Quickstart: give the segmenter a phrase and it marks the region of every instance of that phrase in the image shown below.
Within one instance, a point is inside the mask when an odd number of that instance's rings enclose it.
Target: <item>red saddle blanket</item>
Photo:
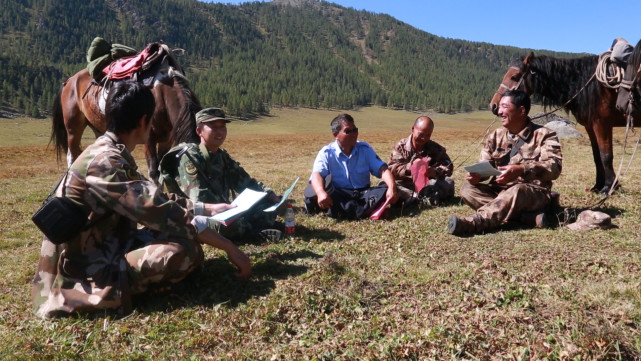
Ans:
[[[152,64],[159,59],[161,59],[164,51],[163,47],[156,43],[151,43],[146,46],[144,50],[140,52],[135,56],[122,58],[113,62],[102,70],[102,73],[110,79],[116,80],[132,78],[134,74],[142,70],[146,70]]]

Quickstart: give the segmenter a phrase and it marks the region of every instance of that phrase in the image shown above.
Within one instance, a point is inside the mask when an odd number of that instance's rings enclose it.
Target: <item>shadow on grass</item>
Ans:
[[[311,228],[304,226],[300,225],[296,225],[296,237],[304,241],[308,242],[312,240],[327,242],[339,241],[345,239],[345,235],[337,231],[326,228]]]
[[[134,299],[134,305],[137,310],[143,313],[155,312],[197,306],[210,306],[221,304],[234,308],[252,298],[266,296],[275,288],[275,280],[298,276],[307,272],[308,266],[289,263],[303,259],[320,259],[321,255],[305,250],[290,252],[265,251],[251,255],[259,260],[252,265],[252,276],[246,280],[239,279],[234,276],[236,270],[226,257],[222,257],[206,260],[203,269],[194,273],[179,283],[172,285],[172,289],[160,295],[154,295],[149,292]]]
[[[450,207],[459,206],[464,204],[459,196],[455,196],[440,202],[440,204],[433,206],[426,203],[422,203],[419,201],[410,205],[403,205],[399,203],[389,208],[388,213],[388,220],[393,220],[397,218],[401,218],[412,217],[417,216],[426,211],[436,208],[445,208]]]

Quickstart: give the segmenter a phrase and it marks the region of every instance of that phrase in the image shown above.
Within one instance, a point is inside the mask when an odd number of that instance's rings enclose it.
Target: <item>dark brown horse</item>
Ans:
[[[584,126],[591,142],[593,157],[596,167],[596,182],[590,191],[602,193],[607,193],[614,186],[615,174],[613,167],[613,151],[612,128],[626,126],[625,115],[616,108],[616,90],[603,85],[596,79],[595,74],[599,60],[597,55],[566,59],[543,56],[535,56],[531,54],[510,65],[510,66],[490,103],[491,110],[496,114],[501,95],[508,89],[519,89],[541,100],[545,107],[559,107],[573,114],[579,124]]]
[[[155,79],[151,89],[155,99],[156,105],[152,119],[152,128],[149,139],[145,147],[145,151],[150,179],[158,179],[158,167],[159,161],[172,145],[182,142],[199,142],[199,138],[196,132],[195,113],[201,109],[201,105],[195,95],[190,89],[182,72],[170,67],[166,73],[159,74]],[[68,164],[75,160],[81,152],[80,144],[82,135],[88,124],[97,137],[106,131],[105,115],[99,110],[99,99],[106,96],[102,93],[103,87],[94,82],[86,69],[77,73],[66,81],[53,106],[53,119],[51,140],[55,145],[59,155],[66,153]]]

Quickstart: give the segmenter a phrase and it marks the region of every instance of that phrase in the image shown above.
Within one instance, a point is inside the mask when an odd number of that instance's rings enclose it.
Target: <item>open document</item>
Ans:
[[[264,198],[268,194],[265,192],[255,191],[250,189],[246,189],[238,195],[231,204],[237,206],[210,217],[210,219],[226,226],[232,223],[237,218],[248,210],[254,205]]]
[[[463,168],[470,173],[477,173],[482,177],[497,176],[503,173],[491,165],[489,161],[482,161],[465,167]]]
[[[238,195],[231,204],[236,206],[236,207],[217,214],[208,218],[216,222],[227,226],[263,199],[267,194],[266,192],[256,191],[250,189],[246,189]],[[270,212],[274,211],[284,203],[290,195],[299,179],[300,178],[296,178],[292,185],[284,192],[279,203],[278,203],[263,210],[266,212]]]
[[[283,194],[280,202],[264,210],[264,212],[270,212],[274,211],[284,203],[287,199],[293,190],[299,179],[299,177],[297,177],[295,181],[293,183]]]

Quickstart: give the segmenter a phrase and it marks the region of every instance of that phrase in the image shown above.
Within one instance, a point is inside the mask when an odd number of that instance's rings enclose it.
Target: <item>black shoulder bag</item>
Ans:
[[[67,242],[72,239],[82,231],[88,222],[88,217],[80,206],[64,196],[64,183],[63,186],[63,196],[59,197],[52,197],[59,185],[67,178],[68,170],[58,183],[49,194],[38,211],[32,216],[32,220],[50,241],[57,245]]]

